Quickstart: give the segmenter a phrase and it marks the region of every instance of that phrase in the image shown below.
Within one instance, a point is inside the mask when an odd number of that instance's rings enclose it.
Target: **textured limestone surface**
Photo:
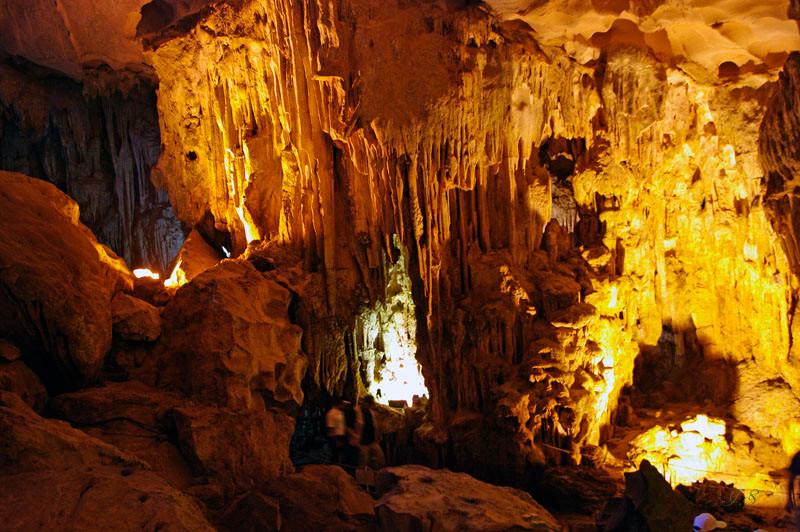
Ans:
[[[324,274],[326,309],[335,316],[384,298],[389,281],[383,257],[396,258],[392,234],[410,251],[408,268],[417,316],[417,353],[431,397],[431,418],[453,439],[456,461],[497,473],[519,475],[530,463],[564,460],[561,453],[543,456],[539,442],[568,450],[575,458],[580,445],[598,443],[624,385],[671,386],[687,398],[725,402],[737,388],[741,363],[752,360],[795,387],[796,363],[789,359],[794,275],[762,199],[759,129],[776,83],[777,49],[796,46],[776,3],[757,9],[737,2],[726,7],[755,29],[776,17],[781,21],[774,51],[758,35],[737,35],[726,59],[745,69],[734,76],[710,76],[686,64],[725,71],[715,45],[661,58],[646,41],[615,37],[590,45],[600,52],[593,60],[581,60],[561,41],[534,35],[516,20],[499,20],[482,8],[440,3],[346,1],[328,4],[251,1],[218,6],[197,26],[160,44],[147,54],[161,80],[158,96],[163,152],[152,178],[169,192],[178,216],[191,225],[212,218],[216,229],[231,235],[234,255],[260,240],[295,248],[306,271]],[[724,33],[713,14],[683,28],[668,21],[669,2],[657,13],[632,5],[647,33],[666,31],[672,47],[689,46],[692,31]],[[557,15],[560,3],[536,8]],[[607,7],[625,19],[623,5]],[[488,460],[472,460],[473,447]]]
[[[375,504],[375,511],[380,530],[387,532],[398,532],[410,530],[473,531],[511,532],[520,531],[555,532],[561,530],[561,524],[525,492],[511,488],[486,484],[462,473],[454,473],[447,470],[433,470],[420,466],[402,466],[381,470],[376,482],[379,498]]]
[[[259,391],[269,392],[279,401],[294,401],[300,405],[304,399],[300,384],[305,373],[306,359],[300,345],[302,329],[291,322],[288,315],[291,293],[279,284],[268,279],[249,262],[241,260],[226,260],[181,287],[162,311],[164,325],[158,348],[151,361],[154,366],[152,377],[158,386],[178,389],[200,400],[234,408],[248,408],[257,400]]]
[[[161,333],[162,323],[159,311],[156,307],[142,300],[124,293],[117,293],[111,301],[112,323],[112,330],[126,340],[143,341],[155,341]]]

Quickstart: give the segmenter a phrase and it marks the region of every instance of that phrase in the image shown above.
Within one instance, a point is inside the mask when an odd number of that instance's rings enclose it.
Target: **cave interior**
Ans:
[[[713,515],[699,530],[800,530],[790,464],[800,443],[800,221],[800,2],[796,0],[277,0],[1,0],[0,5],[0,521],[6,531],[548,532],[689,531],[697,514]]]

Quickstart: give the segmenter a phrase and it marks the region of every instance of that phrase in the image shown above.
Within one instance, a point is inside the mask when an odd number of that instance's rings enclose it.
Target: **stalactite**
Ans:
[[[575,427],[586,426],[572,444],[597,443],[623,387],[631,383],[639,345],[655,345],[666,321],[679,330],[694,327],[708,355],[735,361],[749,356],[772,362],[786,352],[788,333],[783,325],[765,333],[757,324],[774,323],[774,314],[786,315],[786,284],[772,282],[773,271],[788,271],[785,256],[771,252],[775,238],[762,208],[753,203],[747,212],[736,210],[735,190],[756,190],[760,167],[754,163],[757,122],[765,104],[762,93],[739,84],[705,86],[634,47],[611,46],[601,57],[602,79],[593,68],[573,61],[560,49],[533,46],[481,11],[373,5],[356,0],[331,3],[249,0],[236,7],[223,5],[190,33],[162,44],[149,55],[160,77],[159,104],[164,151],[159,164],[158,183],[168,190],[180,219],[194,225],[209,212],[242,251],[248,239],[242,220],[250,220],[261,237],[301,249],[311,269],[325,272],[328,312],[335,314],[367,304],[352,283],[371,285],[366,293],[381,294],[381,257],[391,254],[389,235],[397,234],[408,251],[418,315],[418,353],[433,400],[433,419],[444,426],[458,410],[482,410],[504,418],[546,419],[557,403],[576,411]],[[227,149],[235,153],[245,145],[251,172],[237,165],[225,166]],[[513,438],[528,445],[538,440],[539,425],[519,426]],[[753,111],[738,124],[724,124],[734,101]],[[725,320],[740,303],[754,309],[753,324],[741,318]],[[756,267],[744,254],[745,242],[766,258]],[[590,229],[574,250],[570,243],[577,224]],[[716,195],[712,209],[691,217],[704,199]],[[337,249],[353,256],[337,260]]]
[[[7,133],[0,142],[0,167],[50,181],[75,198],[81,207],[81,218],[103,242],[123,256],[130,265],[150,267],[163,273],[180,246],[183,237],[179,223],[169,208],[169,198],[165,191],[157,191],[149,181],[149,172],[158,157],[160,142],[153,91],[139,85],[126,95],[118,93],[87,96],[80,85],[65,78],[42,80],[8,66],[0,66],[0,118]]]

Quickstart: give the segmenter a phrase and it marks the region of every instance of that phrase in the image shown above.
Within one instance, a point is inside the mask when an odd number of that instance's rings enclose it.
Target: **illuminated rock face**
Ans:
[[[789,264],[760,200],[762,172],[758,155],[759,127],[773,89],[774,74],[766,72],[711,85],[655,59],[632,42],[609,39],[596,62],[583,64],[561,50],[537,43],[516,23],[500,23],[479,10],[352,1],[326,5],[253,0],[220,8],[188,33],[165,42],[148,55],[160,80],[158,102],[164,151],[153,178],[168,191],[178,216],[191,225],[212,216],[217,230],[230,233],[237,254],[253,239],[271,240],[298,250],[307,268],[325,275],[328,313],[342,313],[363,286],[373,302],[387,292],[383,256],[393,256],[391,234],[409,250],[408,268],[417,316],[417,353],[432,400],[432,418],[456,439],[476,434],[469,422],[452,419],[455,410],[481,412],[506,443],[485,452],[513,472],[543,458],[538,442],[561,446],[597,442],[624,386],[632,382],[636,356],[646,371],[642,385],[659,386],[667,380],[685,398],[725,400],[736,387],[736,363],[751,359],[794,386],[794,362],[788,359],[791,279]],[[757,47],[759,63],[768,64],[770,51]],[[690,58],[708,69],[711,59],[702,54]]]

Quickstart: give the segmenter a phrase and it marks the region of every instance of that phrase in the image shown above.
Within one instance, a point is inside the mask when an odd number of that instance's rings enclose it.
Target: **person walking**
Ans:
[[[343,463],[346,444],[346,427],[344,407],[344,401],[339,398],[333,405],[326,415],[325,419],[328,439],[331,449],[332,463]]]

